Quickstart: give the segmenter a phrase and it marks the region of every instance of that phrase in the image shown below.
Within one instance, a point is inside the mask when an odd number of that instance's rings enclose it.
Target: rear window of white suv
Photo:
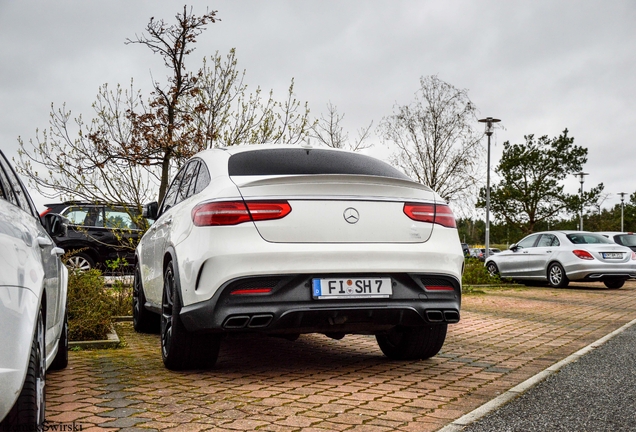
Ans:
[[[407,180],[411,180],[408,176],[386,163],[369,156],[338,151],[319,149],[308,149],[304,148],[292,149],[269,149],[249,151],[235,154],[229,158],[228,169],[230,176],[294,175],[333,174],[368,175]]]

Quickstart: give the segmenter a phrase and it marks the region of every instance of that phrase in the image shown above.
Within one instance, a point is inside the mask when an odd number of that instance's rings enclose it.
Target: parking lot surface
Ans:
[[[172,372],[165,369],[161,361],[158,335],[136,335],[129,323],[117,324],[117,331],[127,346],[117,349],[71,352],[68,369],[47,374],[47,420],[50,425],[81,426],[82,430],[136,430],[237,431],[435,431],[555,363],[636,318],[636,282],[628,282],[621,290],[609,290],[600,284],[573,284],[567,289],[540,287],[484,288],[463,298],[461,323],[450,326],[446,342],[439,356],[423,361],[390,361],[384,357],[372,336],[348,336],[338,341],[319,335],[304,335],[294,342],[282,339],[250,337],[224,340],[217,366],[209,371]]]

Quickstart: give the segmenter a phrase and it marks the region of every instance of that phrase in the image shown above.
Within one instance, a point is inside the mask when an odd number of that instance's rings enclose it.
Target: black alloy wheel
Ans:
[[[159,315],[148,310],[145,306],[146,301],[141,278],[141,272],[138,264],[136,264],[134,273],[133,284],[132,302],[133,310],[133,326],[136,331],[142,333],[158,333],[160,329],[160,317]]]
[[[376,339],[381,350],[389,358],[395,360],[408,360],[427,359],[436,355],[441,349],[444,343],[447,332],[447,323],[411,328],[402,328],[396,327],[386,333],[377,334]]]
[[[161,348],[164,365],[171,370],[200,369],[207,369],[213,367],[217,360],[220,346],[220,334],[195,334],[187,331],[179,316],[181,305],[179,290],[179,284],[172,261],[169,261],[164,274],[164,287],[162,299],[161,330]]]

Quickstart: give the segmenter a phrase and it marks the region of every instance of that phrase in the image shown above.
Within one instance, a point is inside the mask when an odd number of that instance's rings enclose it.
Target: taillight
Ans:
[[[192,211],[192,217],[193,223],[197,226],[220,226],[235,225],[254,220],[255,221],[279,219],[284,217],[291,212],[291,206],[285,201],[260,201],[254,202],[234,201],[228,201],[224,202],[213,202],[201,204],[195,207]]]
[[[440,224],[440,225],[451,228],[456,228],[456,224],[453,212],[450,207],[444,204],[430,204],[408,203],[404,203],[404,213],[410,218],[417,221]]]
[[[594,258],[588,251],[582,250],[572,250],[573,254],[577,256],[578,258],[586,260],[594,260]]]
[[[636,252],[632,251],[631,259],[634,260],[636,260]]]

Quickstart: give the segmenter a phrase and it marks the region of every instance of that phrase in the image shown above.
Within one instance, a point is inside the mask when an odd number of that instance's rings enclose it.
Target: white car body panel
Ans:
[[[418,184],[397,179],[391,179],[368,176],[338,175],[304,175],[280,177],[253,181],[240,176],[235,176],[231,178],[238,186],[241,194],[245,200],[271,199],[287,199],[293,211],[283,219],[270,221],[261,221],[254,223],[265,241],[285,243],[339,243],[386,243],[390,242],[411,243],[425,242],[429,238],[433,224],[425,224],[416,222],[404,217],[403,206],[405,202],[435,202],[435,195],[430,189]],[[344,211],[351,208],[359,212],[359,220],[354,224],[348,223],[343,216]]]
[[[57,255],[61,252],[54,244],[38,220],[18,207],[0,198],[0,329],[0,347],[0,389],[0,419],[4,418],[14,404],[21,390],[26,375],[31,343],[35,330],[36,319],[43,295],[46,289],[47,312],[45,325],[46,367],[50,366],[56,354],[63,323],[67,297],[67,271]]]

